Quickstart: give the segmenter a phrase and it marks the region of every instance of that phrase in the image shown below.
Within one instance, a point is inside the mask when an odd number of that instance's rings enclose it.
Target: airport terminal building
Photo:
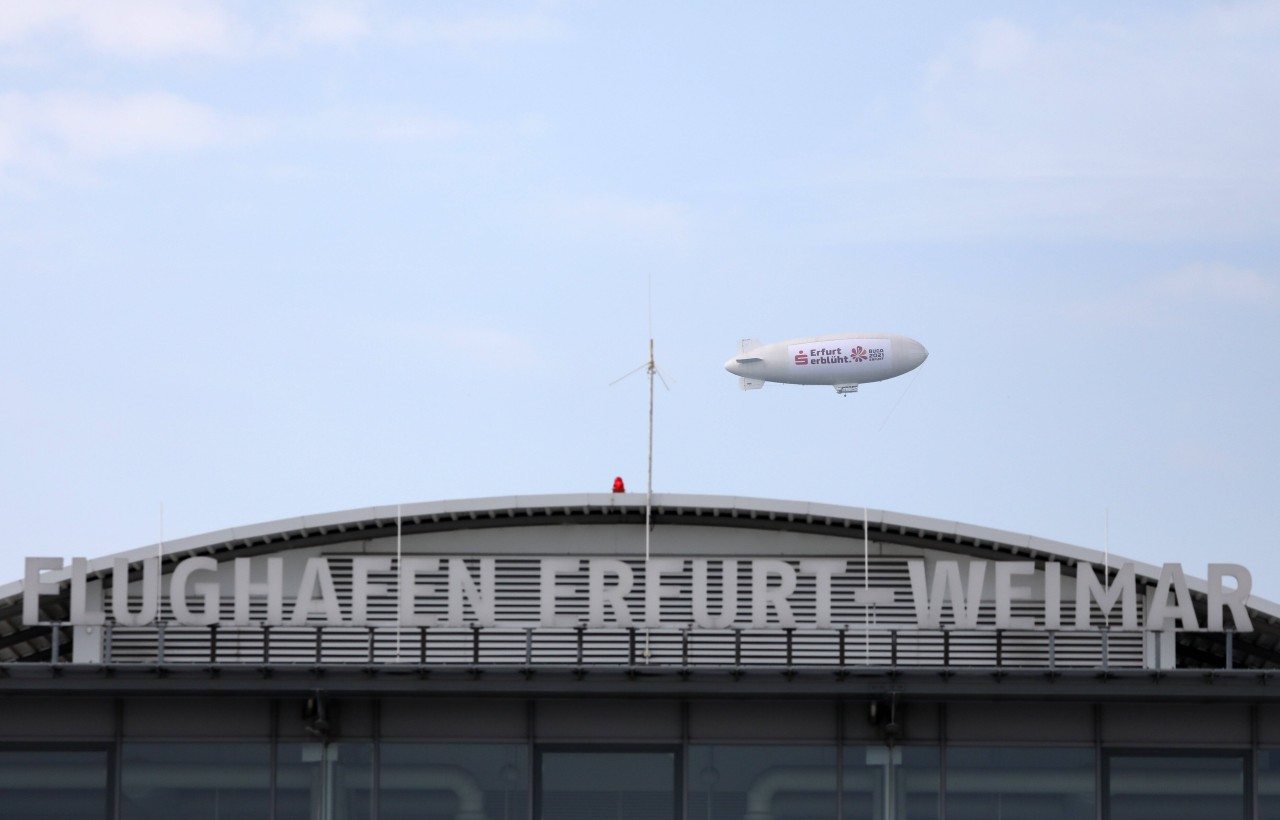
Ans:
[[[1025,819],[1078,820],[1280,818],[1280,606],[1254,596],[1246,567],[1210,562],[1205,577],[1013,533],[877,510],[764,499],[668,494],[653,495],[649,528],[644,494],[570,494],[466,500],[364,509],[232,529],[107,557],[30,556],[23,579],[0,588],[0,818],[204,820],[594,820]]]

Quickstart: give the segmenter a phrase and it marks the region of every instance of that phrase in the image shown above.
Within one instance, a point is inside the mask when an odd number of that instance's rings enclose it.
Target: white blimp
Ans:
[[[753,338],[739,341],[739,354],[725,363],[725,369],[738,376],[741,390],[759,389],[767,382],[806,385],[832,385],[840,395],[856,392],[860,384],[886,380],[909,372],[924,362],[929,353],[919,342],[904,336],[888,333],[840,333],[808,337],[763,345]]]

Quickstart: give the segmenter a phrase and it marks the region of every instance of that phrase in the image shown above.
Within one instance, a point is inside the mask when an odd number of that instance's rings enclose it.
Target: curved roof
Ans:
[[[166,568],[192,555],[210,555],[218,560],[395,534],[398,515],[404,534],[502,527],[523,527],[560,524],[642,524],[645,518],[645,494],[581,493],[481,498],[362,508],[226,529],[164,543],[163,551]],[[652,516],[655,524],[741,528],[815,534],[862,540],[864,518],[871,538],[877,542],[933,549],[998,560],[1058,561],[1069,572],[1080,562],[1101,566],[1105,559],[1101,552],[1050,540],[990,528],[875,509],[795,501],[724,496],[664,493],[652,495]],[[48,628],[22,625],[22,581],[0,585],[0,660],[50,660]],[[1237,637],[1233,650],[1236,666],[1280,668],[1280,605],[1251,595],[1247,602],[1255,632]],[[1208,633],[1180,633],[1180,650],[1210,666],[1223,660],[1227,648],[1222,636]],[[109,576],[116,558],[138,561],[157,555],[158,545],[151,545],[88,561],[89,578]],[[44,598],[47,619],[65,618],[70,569],[45,574],[46,581],[60,581],[65,592],[61,598]],[[1155,585],[1161,567],[1133,561],[1139,584]],[[1198,606],[1205,604],[1208,586],[1204,579],[1188,577],[1188,585]],[[1129,560],[1112,554],[1112,566]]]

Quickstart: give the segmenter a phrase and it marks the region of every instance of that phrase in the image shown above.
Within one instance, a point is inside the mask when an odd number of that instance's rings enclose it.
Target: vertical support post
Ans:
[[[218,639],[219,623],[210,624],[210,644],[209,663],[216,664],[218,660]]]
[[[61,622],[54,620],[51,624],[51,634],[50,638],[51,644],[51,655],[50,659],[51,663],[56,665],[59,661],[60,649],[61,627]]]
[[[157,621],[157,663],[162,664],[165,662],[165,642],[167,622],[163,621]]]
[[[1226,645],[1225,660],[1225,667],[1228,671],[1233,669],[1233,640],[1234,630],[1227,630],[1225,634]]]
[[[381,818],[380,804],[381,782],[381,747],[382,699],[376,699],[371,703],[372,719],[372,742],[370,813],[371,818]]]
[[[112,620],[108,620],[104,628],[104,663],[108,664],[112,664],[113,635],[115,622]]]

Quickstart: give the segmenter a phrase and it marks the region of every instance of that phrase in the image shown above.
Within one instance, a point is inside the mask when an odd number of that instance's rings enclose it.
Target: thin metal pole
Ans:
[[[402,581],[403,576],[402,569],[402,524],[401,505],[397,503],[396,542],[396,559],[397,589],[399,593],[399,585]],[[401,663],[401,642],[402,620],[401,609],[397,601],[396,611],[397,615],[396,628],[396,662]]]
[[[650,555],[650,541],[653,474],[654,384],[654,377],[656,370],[654,355],[654,341],[652,336],[649,341],[650,354],[647,368],[648,378],[649,405],[648,410],[648,447],[645,534],[645,558],[647,566]]]
[[[163,610],[162,582],[163,566],[164,528],[164,505],[161,501],[159,519],[159,536],[157,546],[156,598],[156,615],[157,623],[161,621]]]
[[[1104,594],[1109,596],[1110,574],[1109,545],[1109,508],[1104,508]],[[1109,628],[1109,618],[1110,608],[1104,614],[1104,626]]]
[[[869,592],[869,536],[868,511],[864,505],[863,525],[864,531],[864,599],[864,629],[865,665],[870,667],[870,636],[871,606]]]
[[[653,470],[653,443],[654,405],[654,377],[656,370],[656,366],[654,358],[654,342],[651,334],[649,342],[650,355],[647,367],[649,400],[648,417],[648,449],[645,524],[645,553],[646,583],[648,583],[648,568],[650,557],[651,521]],[[645,664],[649,662],[651,655],[649,630],[646,628],[644,654]]]

